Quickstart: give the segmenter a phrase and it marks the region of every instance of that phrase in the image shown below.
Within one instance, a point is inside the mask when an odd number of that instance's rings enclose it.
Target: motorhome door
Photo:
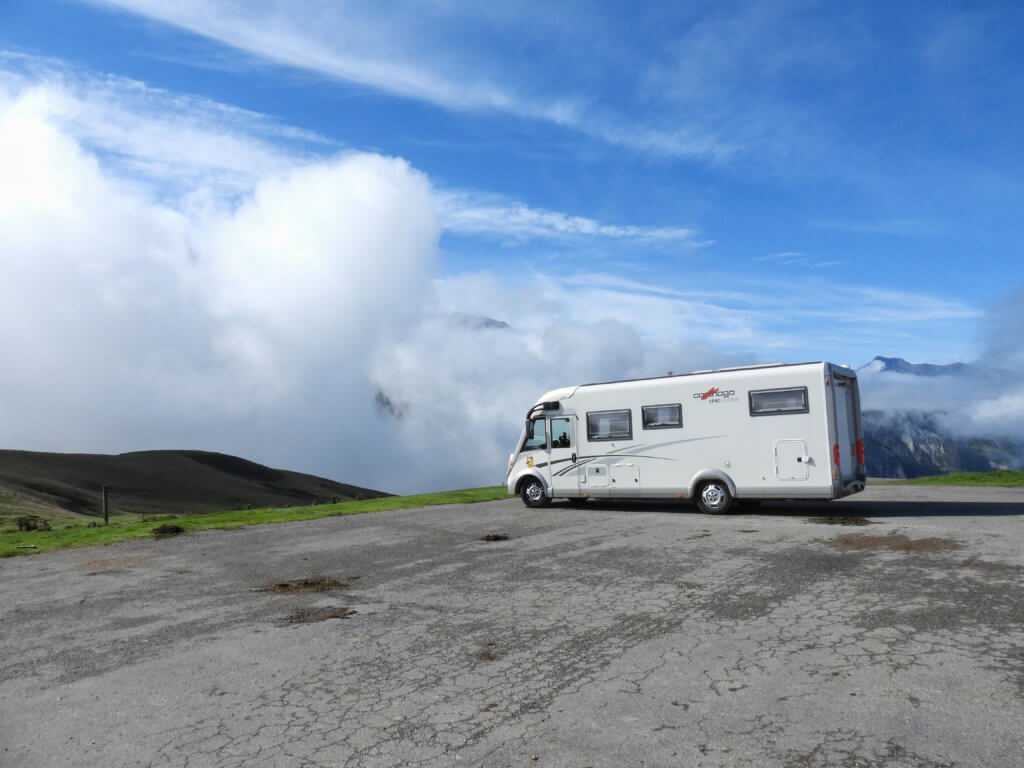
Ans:
[[[857,477],[857,443],[858,437],[856,419],[856,379],[833,375],[833,397],[835,413],[836,442],[833,447],[833,462],[838,465],[844,485]]]
[[[576,416],[550,418],[550,433],[548,472],[548,481],[554,497],[578,496],[578,473],[575,467],[577,457]]]

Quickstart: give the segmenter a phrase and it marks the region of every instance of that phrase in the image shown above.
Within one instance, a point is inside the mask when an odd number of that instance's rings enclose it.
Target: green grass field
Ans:
[[[408,496],[398,496],[311,506],[228,511],[203,515],[181,516],[163,516],[147,523],[131,516],[112,520],[110,526],[86,527],[84,523],[47,531],[13,532],[0,532],[0,558],[75,547],[100,545],[126,540],[152,537],[154,528],[160,525],[178,525],[187,533],[211,529],[225,530],[258,524],[291,522],[333,516],[358,514],[378,511],[457,503],[472,503],[507,498],[507,491],[504,485]]]
[[[916,485],[942,485],[1024,487],[1024,472],[1020,471],[998,470],[999,471],[963,473],[953,473],[945,475],[929,476],[899,481],[901,484]]]

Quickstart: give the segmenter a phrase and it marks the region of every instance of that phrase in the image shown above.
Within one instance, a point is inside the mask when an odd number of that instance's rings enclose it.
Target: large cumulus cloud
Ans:
[[[5,404],[4,444],[11,447],[74,450],[119,450],[169,446],[218,448],[346,476],[344,457],[324,447],[372,442],[372,386],[366,375],[368,357],[401,336],[418,314],[426,276],[433,271],[438,231],[428,180],[401,160],[353,152],[259,178],[249,192],[228,206],[196,186],[183,201],[168,203],[147,188],[106,171],[100,157],[82,146],[47,117],[36,92],[0,101],[0,251],[3,277],[0,281],[0,397]]]

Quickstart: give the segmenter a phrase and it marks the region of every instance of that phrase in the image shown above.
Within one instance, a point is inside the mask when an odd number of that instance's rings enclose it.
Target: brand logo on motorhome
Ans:
[[[736,394],[735,390],[721,390],[717,387],[713,387],[705,392],[694,393],[692,398],[710,402],[721,402],[735,399]]]

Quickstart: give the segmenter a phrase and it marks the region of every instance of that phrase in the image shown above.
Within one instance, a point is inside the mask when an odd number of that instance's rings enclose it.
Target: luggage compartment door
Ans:
[[[802,440],[790,439],[774,441],[774,454],[776,478],[780,480],[807,480],[809,476],[807,449],[806,442]]]
[[[604,491],[606,496],[609,483],[609,466],[602,464],[588,464],[584,467],[585,474],[580,487],[581,491]]]
[[[638,466],[634,463],[620,462],[611,465],[610,470],[611,481],[610,490],[612,496],[629,497],[640,497],[641,491]]]

